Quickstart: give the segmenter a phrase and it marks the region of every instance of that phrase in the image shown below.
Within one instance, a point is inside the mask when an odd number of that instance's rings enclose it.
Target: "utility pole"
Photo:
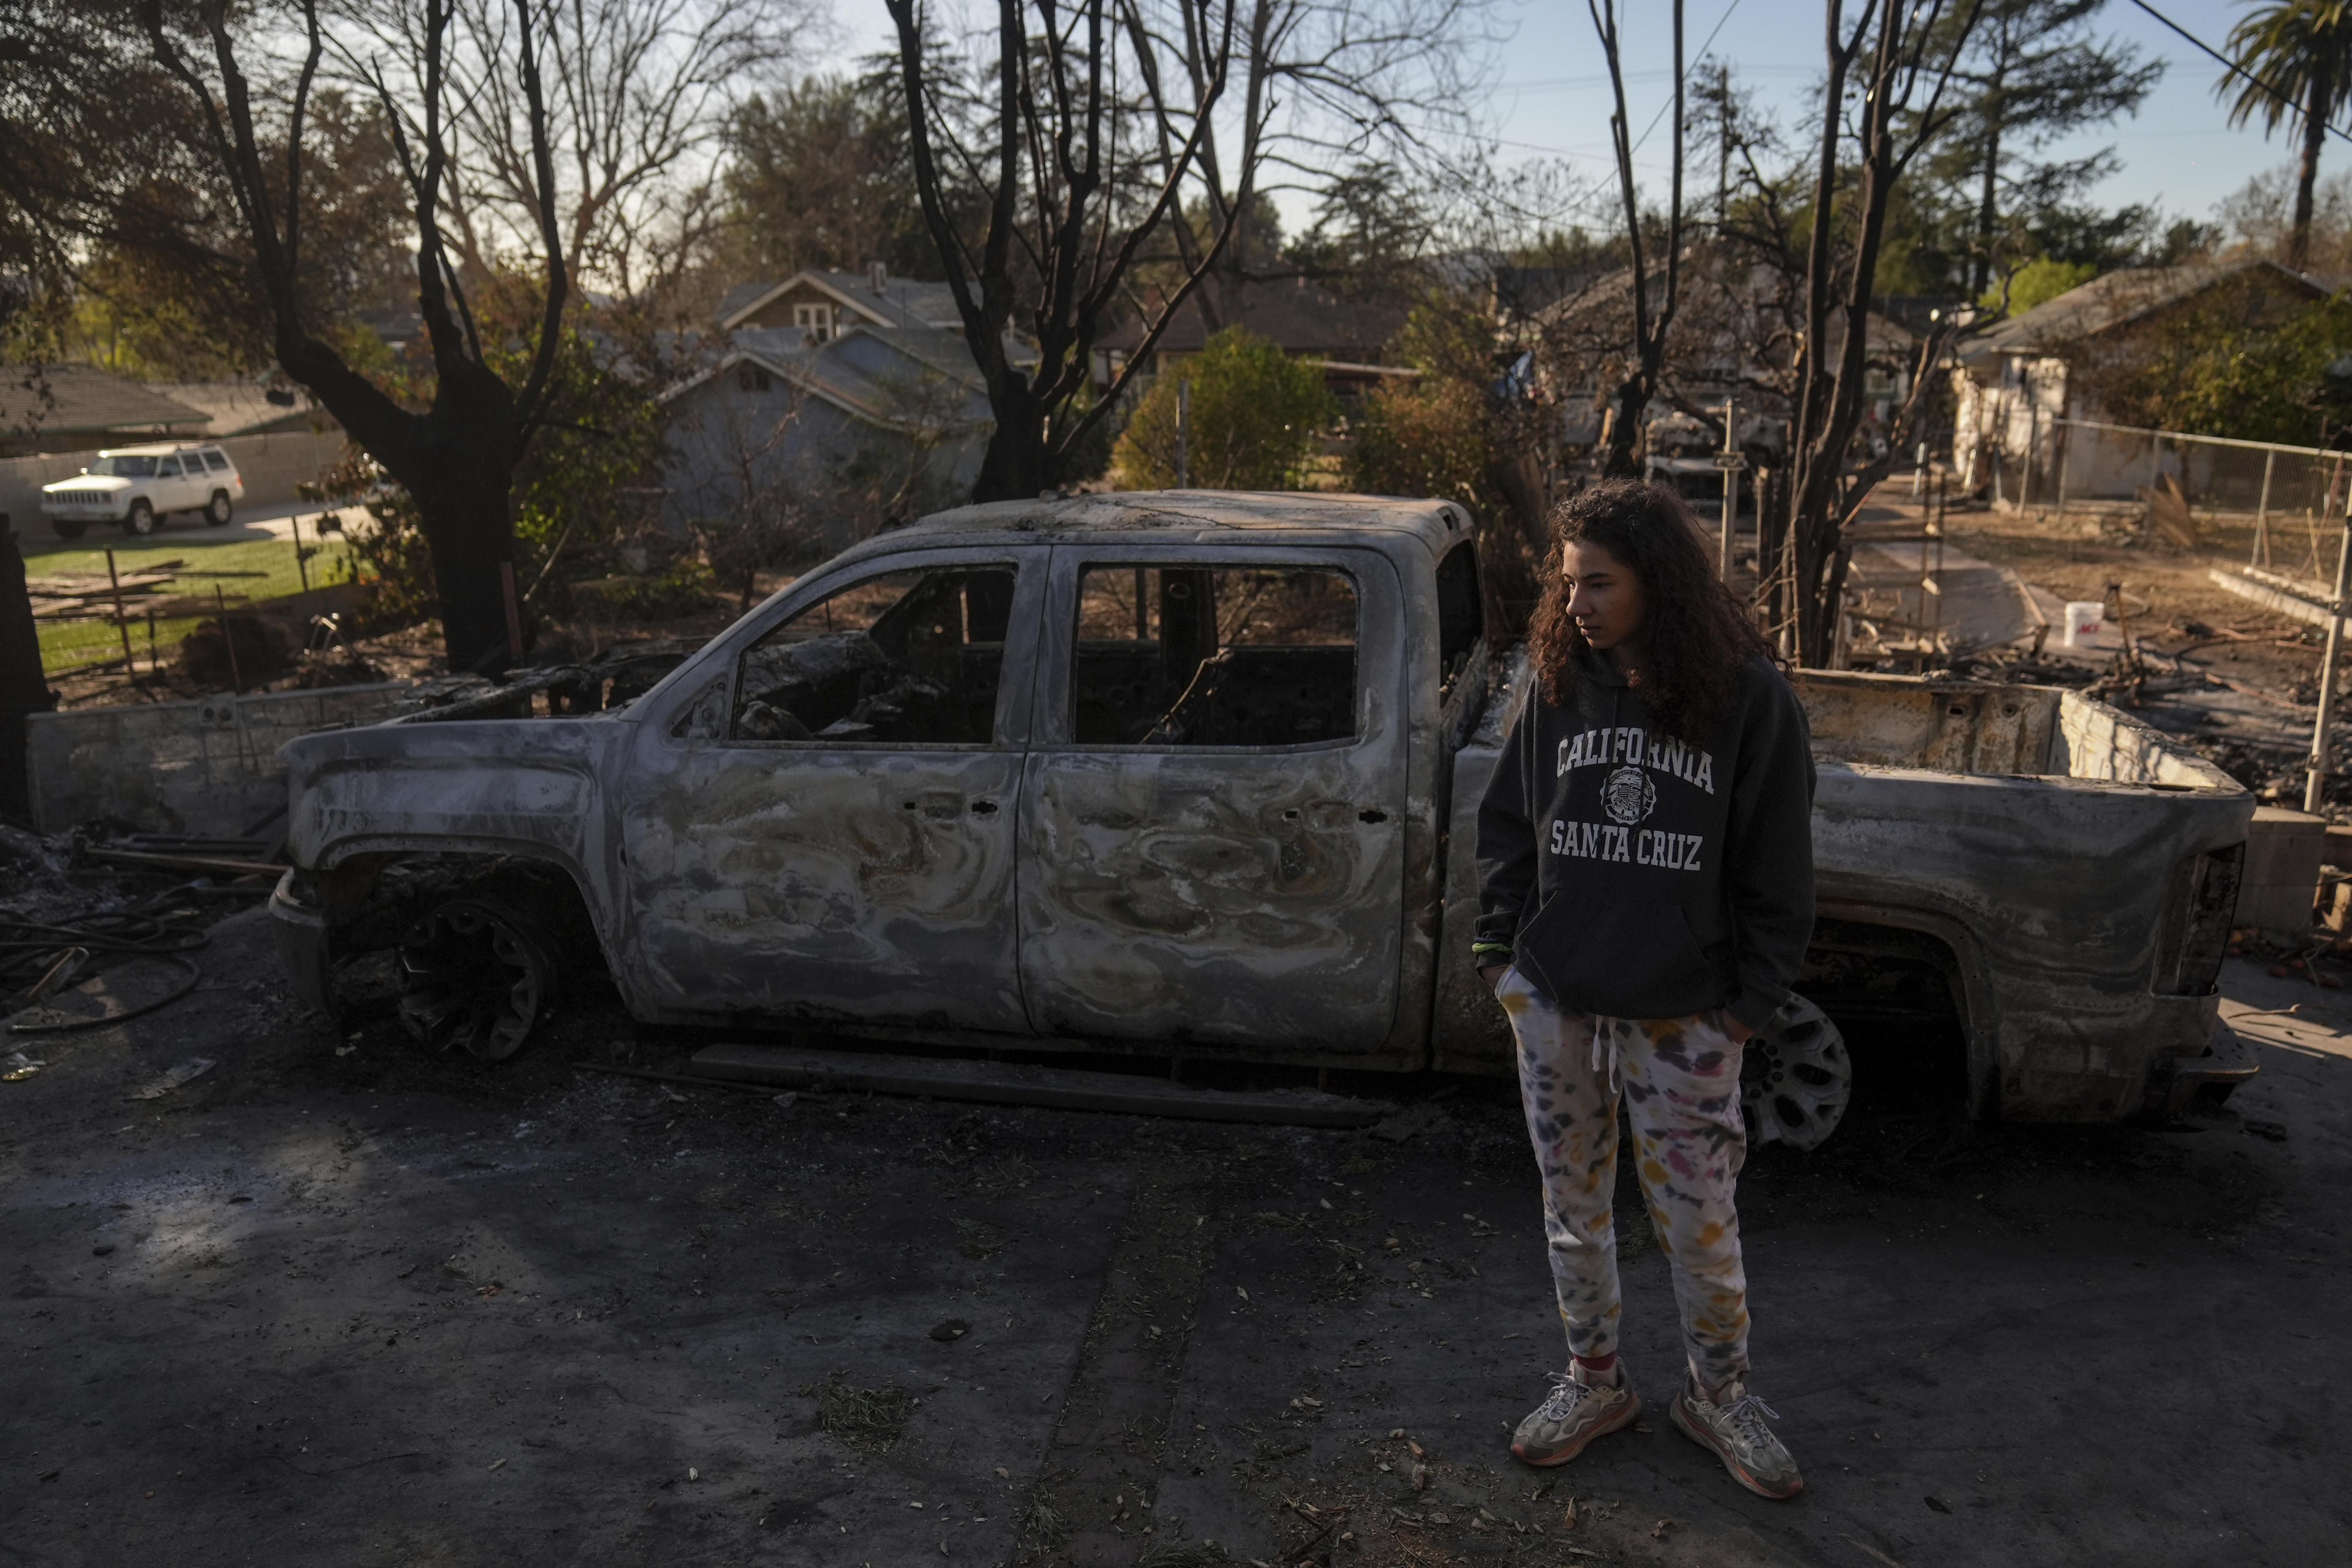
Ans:
[[[1741,472],[1745,467],[1745,458],[1737,439],[1736,401],[1727,398],[1724,409],[1724,445],[1715,460],[1722,475],[1723,491],[1719,541],[1719,569],[1723,581],[1730,582],[1733,564],[1733,543]]]
[[[2316,715],[2309,760],[2304,809],[2308,815],[2322,815],[2328,761],[2328,727],[2336,689],[2337,661],[2342,649],[2347,595],[2352,588],[2352,506],[2346,509],[2327,635],[2320,670]]]

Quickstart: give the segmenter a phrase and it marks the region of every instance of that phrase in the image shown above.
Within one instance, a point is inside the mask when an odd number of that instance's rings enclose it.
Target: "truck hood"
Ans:
[[[68,490],[117,492],[131,488],[136,481],[115,476],[83,475],[41,486],[42,493],[47,494]]]
[[[602,785],[619,742],[635,728],[625,719],[602,716],[380,725],[300,737],[281,749],[289,794],[288,853],[296,866],[326,868],[361,853],[420,849],[534,854],[582,869],[600,859],[608,832]]]

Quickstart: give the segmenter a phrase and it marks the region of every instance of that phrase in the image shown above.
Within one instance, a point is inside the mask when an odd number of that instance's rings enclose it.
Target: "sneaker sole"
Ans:
[[[1757,1495],[1774,1500],[1785,1500],[1800,1495],[1805,1488],[1801,1476],[1779,1489],[1761,1480],[1739,1464],[1735,1456],[1725,1450],[1706,1429],[1685,1414],[1682,1396],[1677,1395],[1670,1406],[1669,1415],[1674,1426],[1693,1442],[1718,1458],[1735,1479]]]
[[[1630,1396],[1626,1408],[1616,1417],[1586,1432],[1572,1447],[1541,1457],[1533,1457],[1524,1452],[1516,1441],[1511,1447],[1512,1456],[1523,1463],[1538,1468],[1549,1468],[1567,1463],[1578,1457],[1598,1436],[1623,1429],[1638,1419],[1642,1408],[1639,1395]]]

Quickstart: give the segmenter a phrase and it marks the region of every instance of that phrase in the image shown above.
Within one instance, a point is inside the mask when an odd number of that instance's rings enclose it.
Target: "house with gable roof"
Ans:
[[[751,524],[788,529],[812,557],[832,552],[878,530],[969,498],[992,423],[984,384],[961,331],[922,320],[920,310],[937,309],[919,285],[851,306],[836,285],[846,275],[803,272],[782,285],[741,286],[720,321],[732,323],[709,367],[661,395],[671,415],[664,475],[665,521],[672,529]]]
[[[2036,500],[2052,497],[2062,472],[2069,497],[2130,497],[2166,472],[2183,478],[2193,491],[2210,488],[2196,465],[2211,460],[2210,447],[2190,454],[2185,474],[2182,453],[2138,435],[2059,426],[2057,419],[2114,424],[2096,391],[2101,372],[2147,352],[2159,335],[2192,321],[2219,320],[2252,328],[2273,324],[2328,294],[2326,284],[2266,259],[2121,269],[2107,274],[1961,339],[1953,348],[1954,461],[1963,491],[1987,488],[1997,504],[2021,501],[2030,464]]]
[[[964,326],[948,284],[891,277],[882,264],[877,262],[863,274],[807,268],[781,281],[740,283],[726,290],[716,315],[720,331],[798,331],[821,343],[854,327],[889,330],[926,329],[961,333]]]

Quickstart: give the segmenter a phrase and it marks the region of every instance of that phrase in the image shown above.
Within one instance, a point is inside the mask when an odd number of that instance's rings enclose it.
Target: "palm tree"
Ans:
[[[2344,0],[2278,0],[2238,22],[2225,43],[2232,62],[2244,75],[2223,79],[2216,93],[2228,99],[2234,85],[2237,92],[2230,104],[2230,123],[2236,127],[2260,116],[2267,137],[2293,113],[2301,119],[2302,141],[2295,205],[2285,261],[2299,272],[2305,267],[2319,155],[2330,121],[2352,98],[2352,6]]]

